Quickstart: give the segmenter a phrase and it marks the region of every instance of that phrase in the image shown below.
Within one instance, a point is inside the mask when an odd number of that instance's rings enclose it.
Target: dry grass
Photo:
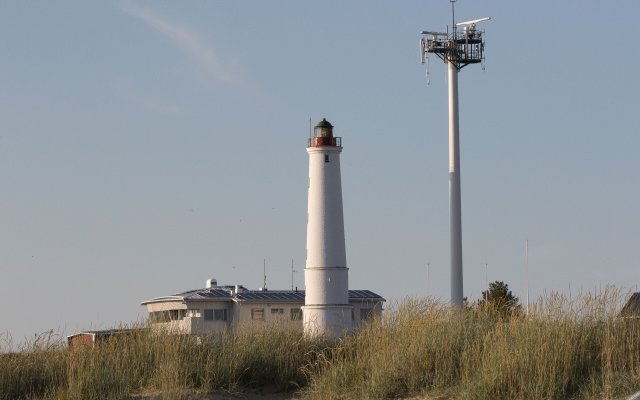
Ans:
[[[366,398],[377,399],[422,396],[427,398],[498,399],[610,399],[625,397],[640,389],[640,320],[620,319],[617,315],[620,305],[627,296],[610,287],[598,296],[586,293],[573,300],[557,295],[546,296],[533,306],[528,316],[523,314],[506,318],[489,309],[467,309],[463,312],[456,311],[430,299],[405,302],[388,311],[384,317],[333,349],[331,355],[308,368],[310,383],[304,390],[306,397],[312,399],[337,398]]]
[[[299,329],[286,324],[265,326],[259,330],[243,327],[235,332],[201,338],[154,333],[149,330],[115,338],[92,348],[68,349],[53,337],[41,337],[14,353],[0,353],[0,399],[129,399],[136,394],[159,393],[155,398],[173,399],[193,398],[193,393],[236,392],[267,387],[272,391],[299,391],[299,396],[310,399],[394,398],[469,399],[620,399],[640,389],[640,320],[621,319],[615,314],[625,296],[610,288],[598,296],[587,294],[575,300],[552,294],[538,301],[529,313],[508,318],[486,309],[453,310],[432,299],[408,300],[387,310],[384,316],[350,337],[331,343],[305,337]]]
[[[161,393],[163,399],[181,399],[198,392],[207,393],[217,391],[236,393],[243,389],[269,386],[278,391],[291,391],[307,383],[300,367],[311,362],[314,355],[322,351],[325,342],[305,338],[300,329],[286,324],[264,326],[260,329],[241,328],[235,334],[227,333],[200,338],[184,335],[173,335],[142,329],[133,334],[117,336],[92,348],[84,347],[69,349],[60,341],[52,342],[45,349],[39,344],[30,343],[15,353],[5,353],[0,356],[0,399],[30,399],[37,398],[90,400],[95,399],[129,399],[137,393]]]

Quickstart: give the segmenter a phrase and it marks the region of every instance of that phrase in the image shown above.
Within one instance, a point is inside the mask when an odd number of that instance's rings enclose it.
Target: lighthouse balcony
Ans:
[[[341,142],[341,137],[329,137],[315,136],[317,137],[312,137],[308,139],[308,143],[307,147],[318,147],[327,146],[338,147],[342,147]]]

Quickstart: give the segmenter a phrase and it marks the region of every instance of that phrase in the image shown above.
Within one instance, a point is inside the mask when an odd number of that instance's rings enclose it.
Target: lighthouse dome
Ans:
[[[334,126],[324,118],[314,127],[319,128],[331,128]]]

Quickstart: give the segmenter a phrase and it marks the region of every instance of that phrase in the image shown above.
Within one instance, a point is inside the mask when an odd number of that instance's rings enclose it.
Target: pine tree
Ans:
[[[501,281],[496,281],[489,284],[488,290],[482,292],[482,297],[479,299],[478,304],[481,308],[489,308],[499,313],[504,316],[508,316],[521,312],[521,306],[519,300],[509,289],[508,285]]]

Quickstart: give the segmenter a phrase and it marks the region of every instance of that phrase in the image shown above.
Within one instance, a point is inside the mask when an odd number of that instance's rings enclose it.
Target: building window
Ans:
[[[299,308],[292,308],[290,311],[291,320],[302,320],[302,310]]]
[[[204,312],[204,320],[209,321],[226,321],[227,319],[227,309],[205,309]]]
[[[284,309],[282,308],[271,308],[271,314],[274,315],[284,314]]]
[[[169,320],[169,316],[167,312],[162,311],[158,311],[156,312],[150,312],[149,314],[149,318],[152,323],[157,323],[168,322]]]
[[[324,162],[327,163],[329,162],[329,156],[330,155],[326,154],[324,156]]]
[[[201,317],[201,313],[199,309],[187,309],[186,312],[186,317],[189,318],[197,318]]]
[[[186,310],[182,309],[183,310],[170,310],[170,318],[172,321],[177,320],[181,320],[185,317],[186,313]]]
[[[217,309],[215,310],[214,311],[214,317],[213,319],[217,321],[227,321],[227,309]]]
[[[187,310],[182,309],[180,310],[169,310],[153,312],[149,313],[149,317],[152,323],[157,323],[167,322],[181,320],[185,318]]]
[[[262,308],[258,309],[252,309],[251,312],[251,316],[252,320],[264,320],[264,309]]]
[[[374,315],[373,310],[372,308],[361,308],[360,311],[360,320],[363,322],[367,322],[372,320]]]

